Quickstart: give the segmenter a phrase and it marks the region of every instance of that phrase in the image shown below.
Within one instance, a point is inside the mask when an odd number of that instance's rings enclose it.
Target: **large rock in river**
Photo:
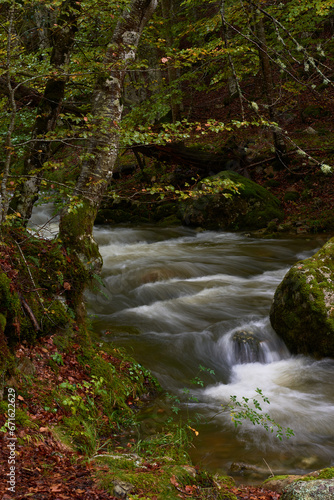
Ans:
[[[332,238],[312,257],[295,264],[286,275],[276,291],[270,314],[271,324],[278,335],[282,337],[290,351],[295,354],[304,354],[319,357],[334,357],[334,238]]]
[[[180,210],[182,222],[186,225],[216,230],[220,229],[245,230],[251,230],[260,229],[266,227],[269,222],[275,219],[282,220],[284,215],[280,208],[280,201],[264,188],[249,179],[230,171],[224,171],[208,179],[213,182],[217,179],[229,179],[241,185],[239,189],[239,194],[233,194],[230,198],[226,198],[221,192],[212,194],[203,194],[195,199],[188,199],[182,205]],[[200,181],[198,186],[199,190],[204,181]]]

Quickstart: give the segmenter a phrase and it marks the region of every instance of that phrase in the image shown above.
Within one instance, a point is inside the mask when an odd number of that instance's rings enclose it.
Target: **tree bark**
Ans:
[[[99,269],[101,261],[97,246],[92,237],[93,226],[101,201],[111,179],[119,148],[119,126],[122,115],[122,107],[121,100],[124,80],[128,66],[134,60],[142,31],[156,8],[158,0],[133,0],[118,22],[105,55],[104,64],[105,72],[99,76],[93,98],[92,111],[95,121],[95,132],[93,137],[89,139],[87,146],[87,152],[89,159],[82,164],[81,172],[75,188],[71,202],[63,211],[61,215],[59,237],[64,245],[72,249],[88,267]]]
[[[171,91],[170,103],[172,115],[172,120],[174,124],[181,119],[181,108],[180,103],[177,97],[173,88],[176,84],[178,77],[178,70],[175,66],[175,63],[170,63],[168,60],[166,64],[167,65],[168,81]],[[172,35],[173,19],[174,16],[173,11],[173,0],[161,0],[162,13],[165,20],[166,28],[166,40],[167,48],[170,49],[173,47],[173,39]]]
[[[80,8],[76,0],[66,0],[62,5],[60,15],[56,25],[51,34],[52,44],[52,51],[50,61],[55,70],[53,76],[49,78],[46,84],[43,97],[39,104],[36,118],[32,135],[32,140],[24,164],[24,175],[32,174],[30,178],[23,183],[16,192],[10,205],[12,209],[20,213],[23,222],[27,223],[31,215],[33,206],[38,197],[43,171],[43,165],[50,158],[51,150],[51,144],[46,135],[55,128],[64,96],[67,77],[62,70],[67,66],[74,42],[75,34],[77,30],[76,23]]]

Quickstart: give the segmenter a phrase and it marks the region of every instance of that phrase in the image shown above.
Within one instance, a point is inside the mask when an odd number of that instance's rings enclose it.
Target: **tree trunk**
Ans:
[[[63,211],[61,216],[59,237],[65,246],[71,248],[90,269],[99,269],[101,261],[97,246],[92,237],[93,227],[97,212],[112,175],[118,152],[119,142],[119,126],[122,114],[121,99],[125,75],[129,64],[134,60],[142,31],[156,8],[158,0],[133,0],[129,7],[125,10],[117,24],[106,53],[104,61],[105,73],[100,75],[94,94],[92,108],[95,130],[94,136],[89,141],[87,147],[87,155],[89,159],[83,163],[80,175],[70,203]]]
[[[9,23],[7,35],[7,54],[6,69],[8,72],[6,76],[8,93],[9,93],[9,101],[11,109],[11,116],[5,142],[5,159],[0,192],[1,193],[0,200],[0,230],[2,224],[5,220],[7,215],[9,204],[9,194],[7,188],[7,184],[10,171],[12,152],[12,135],[14,131],[16,113],[17,109],[15,99],[15,92],[11,84],[10,74],[12,55],[12,45],[13,27],[15,10],[15,6],[11,5],[9,12]]]
[[[60,110],[65,91],[65,87],[67,78],[62,70],[67,66],[74,42],[75,34],[77,30],[76,23],[80,8],[76,0],[66,0],[62,5],[60,14],[55,27],[52,31],[52,51],[50,61],[51,65],[55,68],[55,75],[48,79],[43,96],[39,104],[33,131],[32,140],[24,164],[24,169],[23,174],[27,176],[31,175],[19,188],[16,192],[10,205],[12,209],[20,213],[23,222],[27,223],[31,215],[33,206],[38,197],[43,171],[43,165],[50,158],[51,152],[51,143],[46,136],[48,132],[54,130]]]
[[[264,93],[269,112],[269,117],[271,121],[276,121],[276,116],[275,101],[273,93],[274,93],[274,87],[270,61],[269,57],[264,24],[261,16],[259,19],[255,19],[255,27],[257,38],[257,42],[259,50],[259,55],[263,79]],[[286,155],[286,147],[283,134],[277,127],[273,132],[273,137],[275,149],[275,155],[279,163],[283,166],[285,166],[284,156]],[[254,17],[256,17],[256,13],[254,13]]]
[[[170,105],[171,106],[172,118],[173,124],[181,119],[181,110],[180,103],[177,96],[175,94],[175,83],[178,78],[178,70],[175,66],[175,63],[170,63],[168,60],[167,63],[168,83],[171,90]],[[174,15],[173,12],[173,0],[162,0],[161,3],[162,13],[165,20],[165,30],[166,44],[168,49],[171,49],[173,46],[173,38],[172,34],[173,20]]]

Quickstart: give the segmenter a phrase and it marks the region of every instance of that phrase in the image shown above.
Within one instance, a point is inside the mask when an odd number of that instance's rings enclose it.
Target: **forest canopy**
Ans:
[[[332,98],[333,0],[311,1],[224,0],[218,1],[184,0],[101,2],[67,0],[63,2],[2,2],[0,10],[2,63],[0,81],[2,150],[1,223],[26,223],[40,192],[63,204],[61,230],[64,239],[75,245],[79,235],[68,235],[73,212],[85,219],[82,230],[90,236],[98,209],[107,192],[119,153],[138,147],[200,140],[208,134],[213,134],[225,141],[239,129],[258,128],[272,134],[274,155],[283,168],[289,164],[288,153],[291,149],[308,160],[313,158],[293,141],[285,127],[288,114],[298,106],[305,90],[322,113]],[[223,93],[227,88],[230,98],[215,107],[232,105],[229,120],[222,122],[218,117],[194,112],[198,96]],[[315,162],[324,173],[331,173],[331,166],[316,157]]]

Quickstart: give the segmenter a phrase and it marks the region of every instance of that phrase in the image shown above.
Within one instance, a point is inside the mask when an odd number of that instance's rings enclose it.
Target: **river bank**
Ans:
[[[166,380],[163,369],[159,374],[164,386],[172,388],[177,397],[185,382],[193,377],[199,361],[210,367],[217,353],[217,381],[224,381],[228,367],[239,376],[247,365],[238,364],[237,359],[222,358],[222,355],[232,353],[225,343],[238,325],[233,323],[225,332],[228,317],[250,320],[253,328],[262,335],[267,331],[265,321],[254,321],[254,303],[267,314],[271,291],[268,296],[268,272],[279,282],[283,267],[300,251],[300,239],[292,241],[295,250],[289,250],[290,243],[254,239],[233,233],[198,233],[174,228],[155,234],[155,228],[115,228],[111,234],[101,227],[96,233],[105,261],[103,293],[97,289],[87,296],[91,315],[92,297],[97,300],[96,316],[91,316],[94,327],[89,330],[71,320],[70,308],[66,316],[58,314],[57,293],[61,297],[69,287],[78,284],[71,265],[71,275],[60,275],[57,265],[64,271],[64,263],[69,257],[58,250],[52,242],[22,238],[21,249],[30,254],[30,271],[34,273],[34,289],[27,299],[32,306],[36,297],[36,282],[42,284],[46,301],[41,311],[31,312],[27,321],[28,307],[8,302],[6,322],[16,335],[16,346],[12,345],[6,374],[4,398],[1,404],[2,462],[10,468],[3,468],[2,492],[7,498],[33,498],[50,499],[82,498],[279,498],[279,493],[264,490],[261,486],[237,487],[221,466],[218,475],[214,462],[208,468],[202,459],[210,449],[222,465],[221,453],[234,462],[236,446],[244,458],[247,447],[243,440],[229,442],[230,429],[224,431],[220,427],[212,434],[214,444],[202,425],[196,423],[192,414],[189,422],[184,415],[184,405],[181,403],[182,422],[175,413],[173,401],[155,409],[160,421],[152,426],[153,431],[144,433],[140,409],[148,409],[148,419],[162,389],[144,366],[151,369],[149,359],[163,366],[161,352],[169,356],[166,341],[169,337],[175,362],[178,356],[184,373],[173,364]],[[7,272],[2,284],[3,301],[9,301],[8,292],[21,289],[23,285],[31,291],[31,279],[26,260],[21,268],[12,247],[3,247],[2,267]],[[193,357],[188,338],[200,340],[205,332],[215,332],[221,350],[211,349],[210,342],[198,352],[199,360]],[[224,388],[230,396],[238,388],[238,379],[212,385],[212,374],[206,371],[202,375],[211,392],[216,386],[218,407],[221,404],[221,391]],[[269,345],[264,364],[254,363],[268,378],[278,346],[269,336],[263,345]],[[148,313],[150,328],[156,330],[156,338],[166,339],[155,355],[148,349],[155,346],[152,336],[146,336],[142,317],[137,312]],[[41,339],[39,331],[32,332],[31,322],[44,323],[49,333]],[[6,489],[8,477],[15,482],[15,497]],[[299,372],[308,373],[308,363],[296,366]],[[148,301],[147,305],[131,306],[130,300]],[[275,386],[269,386],[274,404],[277,397]],[[205,320],[199,306],[202,301],[208,318]],[[319,428],[316,407],[308,396]],[[303,250],[315,244],[304,239]],[[101,299],[107,307],[107,316],[101,311]],[[181,377],[175,386],[169,383],[176,375]],[[244,378],[241,378],[242,395],[246,395]],[[313,364],[314,375],[323,365]],[[108,271],[109,265],[116,266],[117,273]],[[7,462],[15,452],[15,465]],[[93,330],[98,336],[94,344],[91,340]],[[8,447],[15,438],[15,451]],[[254,298],[250,301],[250,290],[254,287]],[[135,360],[126,353],[133,349]],[[219,267],[228,264],[228,273]],[[199,330],[195,336],[190,334],[195,327]],[[217,326],[226,324],[221,334]],[[137,327],[144,328],[141,339]],[[175,339],[187,341],[183,347]],[[13,397],[17,405],[13,416]],[[180,314],[175,307],[180,299]],[[128,344],[125,351],[119,340]],[[15,427],[12,431],[12,417],[15,416]],[[298,401],[298,389],[292,403]],[[150,267],[144,265],[144,255]],[[233,268],[237,272],[236,278],[231,272]],[[138,288],[144,295],[133,292]],[[205,334],[207,340],[216,338]],[[238,308],[231,314],[231,306]],[[151,371],[157,373],[158,364]],[[171,302],[171,293],[177,294]]]
[[[94,345],[78,331],[73,338],[66,340],[60,335],[51,336],[30,347],[25,343],[18,346],[15,352],[15,367],[12,378],[7,381],[5,395],[1,405],[1,459],[2,465],[0,491],[4,499],[14,498],[20,500],[24,498],[45,499],[87,499],[141,498],[152,499],[205,498],[226,499],[245,498],[252,493],[253,498],[278,499],[279,494],[256,487],[236,487],[232,478],[214,475],[192,465],[187,452],[194,430],[180,424],[177,419],[163,427],[160,433],[145,441],[139,440],[136,434],[136,414],[142,405],[146,405],[162,390],[154,378],[123,351],[100,343]],[[13,442],[8,433],[9,409],[8,394],[15,394],[16,407],[13,432],[15,437]],[[10,469],[8,444],[15,442],[13,490],[7,480]]]

